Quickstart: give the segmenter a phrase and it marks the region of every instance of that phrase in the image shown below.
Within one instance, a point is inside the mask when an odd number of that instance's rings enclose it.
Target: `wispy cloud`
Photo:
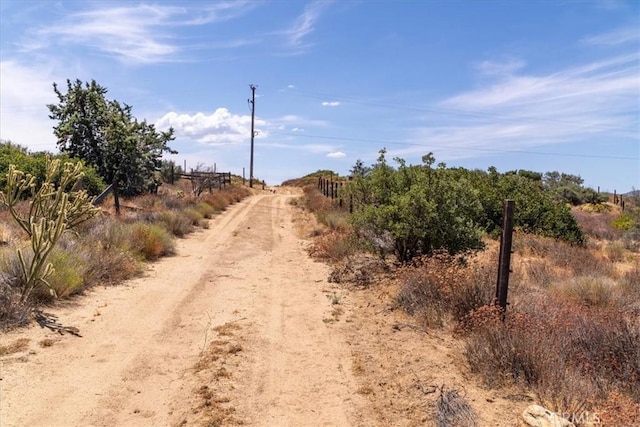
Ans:
[[[640,76],[638,69],[640,62],[640,52],[634,52],[574,66],[548,74],[517,73],[520,68],[517,63],[503,67],[506,72],[497,74],[497,79],[488,86],[462,93],[445,100],[432,109],[439,115],[433,125],[415,128],[414,142],[431,143],[441,153],[453,158],[477,156],[482,150],[516,150],[548,144],[588,140],[604,134],[609,140],[640,141]],[[425,151],[425,147],[404,149],[404,154],[416,151]],[[487,67],[480,67],[482,73]]]
[[[164,62],[182,60],[179,54],[183,47],[170,30],[175,27],[203,25],[235,18],[243,13],[251,6],[251,2],[223,2],[204,7],[187,9],[183,7],[151,5],[126,6],[96,9],[69,14],[62,21],[40,29],[33,32],[31,37],[23,42],[23,49],[28,51],[42,49],[52,45],[72,45],[81,46],[95,50],[128,62],[141,63]],[[209,43],[208,48],[232,48],[252,43],[252,40],[243,39]]]
[[[221,144],[236,144],[244,142],[248,140],[250,136],[251,116],[231,114],[226,108],[219,108],[211,114],[205,114],[200,112],[192,115],[188,114],[179,114],[175,112],[169,112],[159,119],[156,124],[159,129],[166,129],[173,127],[178,138],[187,138],[201,143],[218,145]],[[266,138],[268,135],[268,131],[258,128],[267,126],[267,122],[260,119],[256,119],[255,124],[258,130],[257,138]]]
[[[607,46],[616,45],[636,42],[636,46],[640,41],[640,30],[636,26],[631,28],[625,28],[606,33],[584,38],[583,42],[587,44],[596,45],[603,45]]]
[[[338,101],[326,101],[321,103],[322,106],[335,107],[340,105],[341,103]]]
[[[476,65],[476,68],[483,73],[487,75],[497,75],[499,76],[510,75],[517,71],[521,69],[525,66],[525,62],[521,60],[517,59],[513,59],[506,61],[502,62],[488,61],[486,60],[481,62]]]
[[[286,46],[290,49],[290,53],[295,54],[303,53],[311,44],[304,39],[315,30],[315,25],[325,7],[331,3],[330,1],[323,0],[319,1],[315,1],[308,4],[301,15],[300,14],[289,28],[277,33],[286,36]]]
[[[275,126],[283,126],[287,127],[291,126],[298,127],[304,126],[311,127],[326,127],[330,126],[330,122],[323,120],[313,119],[307,118],[303,116],[297,115],[286,115],[275,118],[269,119],[269,123]]]

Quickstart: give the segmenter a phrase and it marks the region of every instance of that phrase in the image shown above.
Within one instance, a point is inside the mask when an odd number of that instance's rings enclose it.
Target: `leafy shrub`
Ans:
[[[430,254],[437,250],[444,249],[452,253],[457,253],[482,247],[481,232],[477,219],[480,217],[481,209],[477,193],[465,177],[454,176],[441,165],[436,170],[431,167],[434,161],[432,156],[428,155],[423,158],[424,164],[420,166],[407,166],[402,159],[394,159],[400,164],[397,170],[388,165],[385,158],[386,150],[381,150],[377,163],[373,166],[369,175],[355,177],[346,190],[357,202],[351,220],[357,231],[363,233],[368,231],[375,235],[390,233],[394,241],[394,251],[399,260],[406,262],[417,256]]]

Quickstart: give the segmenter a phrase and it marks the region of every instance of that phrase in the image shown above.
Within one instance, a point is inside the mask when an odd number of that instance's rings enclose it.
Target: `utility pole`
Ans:
[[[251,108],[251,148],[250,161],[249,184],[250,188],[253,188],[253,181],[254,175],[253,171],[254,157],[254,139],[255,133],[254,129],[255,109],[255,94],[256,86],[250,83],[250,87],[252,94],[251,100],[248,100]]]

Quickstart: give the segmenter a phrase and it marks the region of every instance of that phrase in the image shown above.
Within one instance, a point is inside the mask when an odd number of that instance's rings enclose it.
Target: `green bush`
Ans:
[[[423,166],[407,166],[403,159],[395,159],[399,164],[399,169],[394,169],[386,163],[385,150],[381,150],[379,159],[367,175],[356,175],[354,180],[349,183],[347,190],[357,200],[371,203],[357,203],[351,221],[358,232],[378,236],[389,232],[394,242],[395,255],[402,261],[406,262],[419,255],[430,254],[437,250],[444,249],[451,253],[457,253],[482,247],[482,231],[477,221],[482,211],[477,192],[464,177],[455,177],[441,164],[436,170],[431,167],[434,160],[431,155],[425,156]]]
[[[443,248],[452,254],[480,248],[483,231],[493,237],[499,236],[502,225],[504,199],[515,200],[514,227],[525,232],[551,237],[582,246],[587,242],[570,209],[565,203],[556,201],[552,195],[546,191],[538,174],[532,172],[499,174],[493,167],[486,172],[461,168],[448,168],[443,164],[432,167],[435,160],[431,154],[424,156],[422,166],[407,166],[403,159],[394,159],[399,165],[396,169],[386,163],[385,150],[381,150],[377,163],[365,169],[360,161],[354,168],[347,190],[355,205],[351,221],[358,233],[374,237],[390,234],[394,242],[394,250],[400,261],[407,261],[417,256],[432,253]]]
[[[612,226],[617,229],[627,231],[632,230],[636,225],[634,219],[631,215],[627,214],[622,214],[611,222]]]

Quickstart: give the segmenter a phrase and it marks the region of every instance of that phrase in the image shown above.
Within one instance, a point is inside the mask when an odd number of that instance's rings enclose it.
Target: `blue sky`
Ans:
[[[256,84],[255,176],[273,184],[325,168],[345,175],[358,158],[371,165],[382,147],[413,164],[430,151],[450,166],[485,169],[493,165],[500,171],[527,169],[543,172],[553,170],[580,175],[588,186],[621,193],[640,186],[640,1],[620,1],[309,1],[66,1],[0,0],[0,137],[39,150],[57,151],[46,104],[55,102],[52,82],[63,84],[67,79],[95,80],[109,90],[107,96],[133,106],[134,116],[157,124],[158,128],[174,127],[177,139],[170,145],[180,153],[170,158],[190,168],[200,165],[241,174],[243,166],[249,174],[250,131],[249,84]]]

